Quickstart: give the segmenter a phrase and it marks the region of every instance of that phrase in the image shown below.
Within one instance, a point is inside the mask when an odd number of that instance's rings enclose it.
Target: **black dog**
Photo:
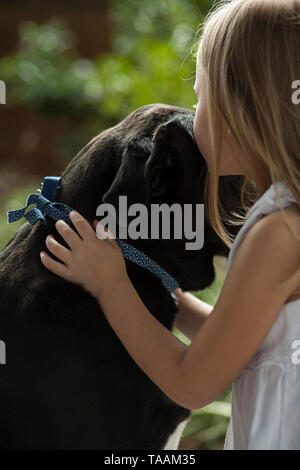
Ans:
[[[33,227],[27,222],[21,227],[0,254],[0,339],[6,342],[8,362],[0,367],[0,449],[151,449],[176,448],[183,427],[191,412],[171,401],[144,373],[131,358],[103,315],[95,298],[80,286],[66,281],[47,270],[40,261],[39,252],[46,249],[45,239],[51,232],[59,242],[67,246],[56,230],[54,221],[46,216],[47,225],[38,223]],[[154,203],[203,203],[203,189],[206,166],[194,140],[193,131],[194,112],[188,110],[155,103],[138,109],[116,126],[103,132],[91,140],[68,165],[62,176],[54,200],[62,202],[75,209],[86,218],[94,221],[97,207],[103,201],[118,205],[118,195],[127,195],[129,204],[141,202],[147,205]],[[204,246],[200,251],[184,250],[185,240],[132,240],[128,241],[153,259],[175,277],[183,290],[203,289],[211,284],[214,279],[213,255],[228,255],[228,250],[206,221]],[[130,261],[126,261],[128,274],[143,302],[155,317],[171,331],[176,314],[176,302],[157,277]],[[238,178],[226,176],[224,196],[230,205],[238,191]]]

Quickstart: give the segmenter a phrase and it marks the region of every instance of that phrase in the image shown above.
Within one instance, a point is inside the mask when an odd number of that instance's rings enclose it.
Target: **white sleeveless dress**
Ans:
[[[224,447],[225,450],[236,449],[242,450],[259,449],[277,450],[286,449],[300,449],[300,298],[284,304],[261,346],[234,382],[232,389],[232,410],[230,422],[228,426]],[[264,216],[280,209],[276,197],[273,183],[250,209],[247,214],[246,221],[240,230],[231,247],[228,258],[227,273],[230,268],[235,253],[251,226]],[[275,182],[282,207],[286,207],[296,201],[292,193],[283,181]]]

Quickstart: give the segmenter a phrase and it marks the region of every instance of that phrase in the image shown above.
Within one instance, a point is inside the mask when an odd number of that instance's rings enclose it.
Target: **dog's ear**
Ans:
[[[119,196],[127,195],[128,205],[137,202],[145,204],[148,199],[148,188],[147,183],[145,180],[144,172],[147,159],[151,154],[151,148],[152,146],[150,138],[137,138],[129,141],[124,149],[121,159],[120,165],[111,185],[103,197],[103,202],[117,206]]]
[[[182,176],[183,162],[192,145],[194,144],[193,137],[185,127],[178,120],[173,120],[159,126],[154,134],[153,141],[152,152],[145,165],[145,178],[149,183],[150,193],[151,197],[159,196],[178,183],[179,180]]]
[[[116,175],[110,187],[103,197],[103,202],[110,203],[117,206],[119,195],[126,195],[128,205],[139,202],[147,205],[150,199],[161,195],[167,191],[172,185],[176,184],[181,173],[181,162],[184,156],[189,150],[193,136],[178,121],[174,120],[169,122],[162,124],[157,128],[152,140],[146,138],[131,140],[127,145],[123,153],[121,163]]]

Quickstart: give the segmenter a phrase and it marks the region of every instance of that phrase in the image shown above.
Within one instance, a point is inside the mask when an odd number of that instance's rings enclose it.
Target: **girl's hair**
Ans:
[[[205,201],[211,226],[229,248],[233,241],[221,221],[221,217],[232,225],[242,225],[246,219],[237,211],[230,211],[231,217],[226,214],[219,201],[219,177],[218,173],[221,136],[226,135],[229,128],[240,149],[239,155],[236,156],[245,170],[245,175],[241,177],[241,206],[246,212],[273,182],[282,215],[285,216],[276,187],[276,181],[283,180],[289,187],[300,207],[300,107],[293,103],[292,96],[300,82],[293,84],[300,76],[300,0],[221,0],[209,13],[200,27],[199,52],[198,59],[206,74],[206,94],[208,102],[208,111],[209,133],[213,155],[211,171],[207,171],[205,186]],[[222,118],[227,125],[224,132],[221,123]]]

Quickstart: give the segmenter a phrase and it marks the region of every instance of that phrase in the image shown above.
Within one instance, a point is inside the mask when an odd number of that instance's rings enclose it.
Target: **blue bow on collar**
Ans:
[[[60,177],[49,176],[44,178],[40,194],[30,194],[27,198],[25,207],[20,209],[7,211],[8,223],[14,222],[24,217],[31,225],[35,225],[39,221],[46,225],[46,220],[44,214],[55,220],[64,220],[68,225],[72,225],[72,222],[68,215],[73,209],[62,203],[52,201],[59,183]],[[165,270],[162,267],[141,251],[127,243],[116,238],[124,257],[125,258],[148,270],[161,279],[162,283],[169,292],[172,292],[179,287],[179,283]],[[37,206],[26,212],[27,208],[33,204]],[[93,228],[93,224],[90,220],[86,219]]]

